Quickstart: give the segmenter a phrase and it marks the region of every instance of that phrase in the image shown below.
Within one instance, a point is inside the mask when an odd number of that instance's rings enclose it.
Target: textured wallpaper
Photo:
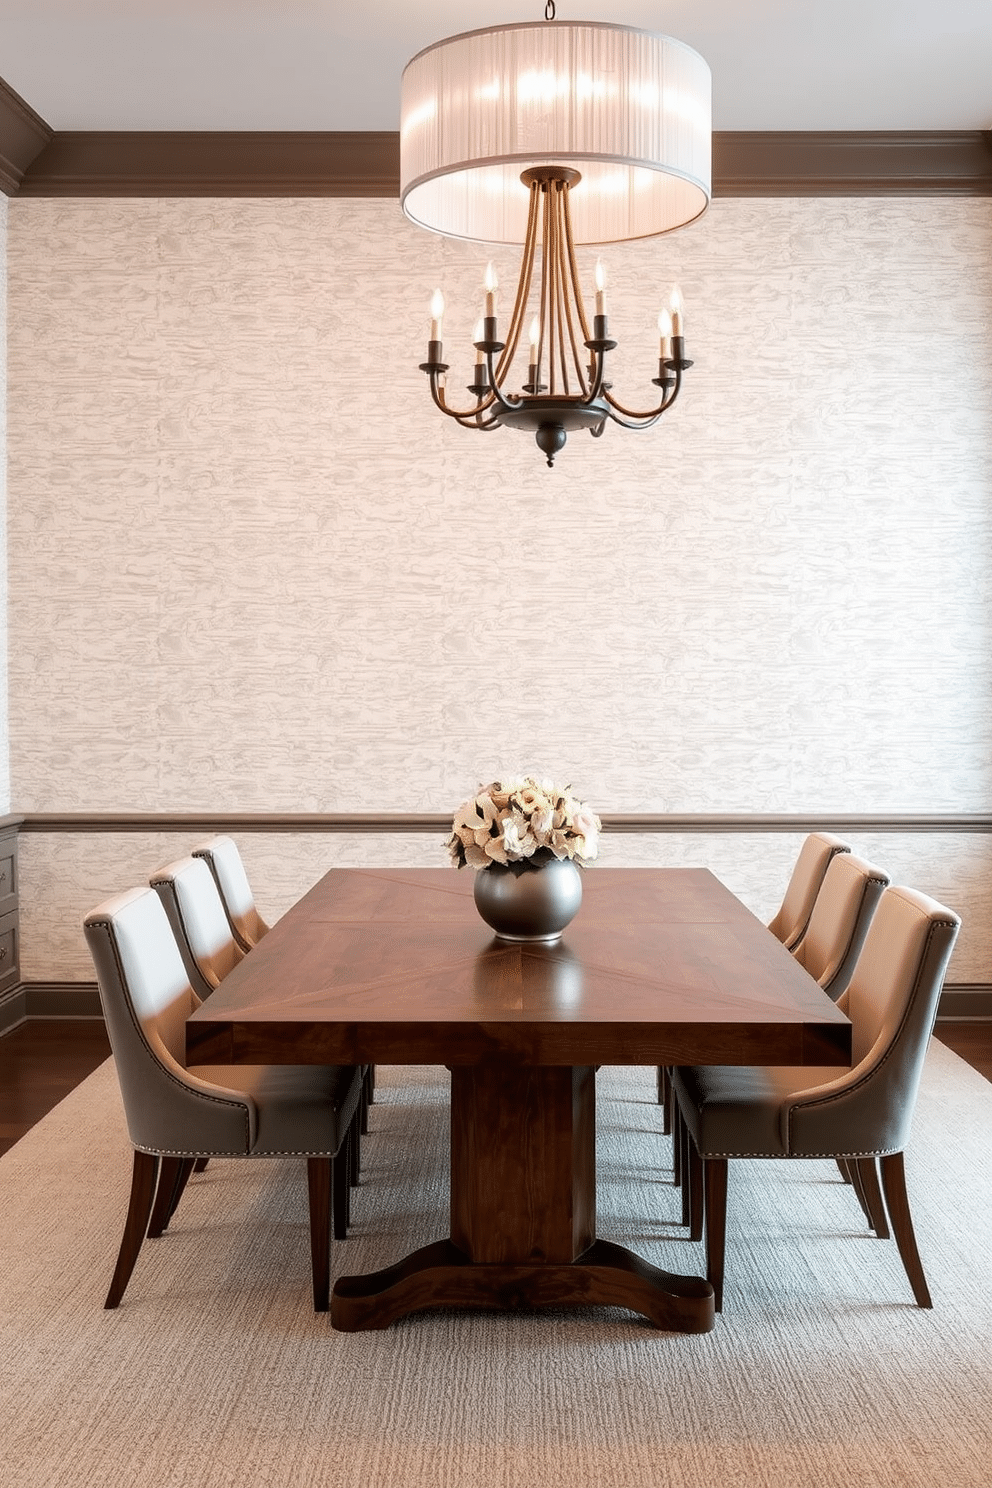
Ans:
[[[10,707],[12,800],[22,810],[446,810],[498,772],[531,768],[566,780],[603,811],[985,811],[992,772],[992,561],[992,201],[721,201],[684,233],[607,252],[615,390],[627,402],[646,400],[657,361],[657,307],[673,279],[684,289],[690,371],[683,401],[649,434],[572,435],[552,472],[526,434],[463,432],[431,408],[422,373],[430,292],[442,284],[451,389],[468,381],[486,252],[423,234],[389,201],[13,201],[9,208]],[[186,844],[32,838],[23,840],[24,971],[35,978],[87,974],[77,921],[90,904]],[[970,918],[954,968],[958,980],[992,979],[985,838],[925,838],[877,845]],[[613,861],[722,860],[730,884],[770,914],[797,844],[785,838],[612,839]],[[271,909],[287,902],[331,860],[429,861],[430,839],[254,839],[249,850]],[[515,257],[503,248],[494,255],[508,302]]]
[[[8,198],[0,192],[0,814],[10,811],[10,790],[7,685],[7,554],[6,527],[7,493],[7,245]]]

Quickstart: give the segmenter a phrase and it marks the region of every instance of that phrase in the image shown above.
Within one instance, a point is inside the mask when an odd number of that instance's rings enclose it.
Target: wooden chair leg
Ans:
[[[159,1157],[135,1150],[129,1204],[122,1241],[111,1285],[104,1305],[106,1309],[115,1309],[123,1297],[149,1224],[160,1163]]]
[[[705,1196],[705,1215],[707,1278],[714,1287],[716,1313],[722,1311],[725,1254],[728,1162],[726,1158],[708,1158],[703,1161]]]
[[[363,1129],[357,1111],[349,1129],[347,1148],[347,1161],[350,1187],[358,1187],[360,1180],[361,1152],[361,1138]]]
[[[368,1120],[368,1112],[369,1108],[367,1083],[363,1077],[359,1099],[358,1112],[360,1131],[362,1135],[366,1135],[369,1129]]]
[[[657,1070],[657,1101],[663,1108],[663,1134],[668,1135],[672,1133],[673,1126],[672,1113],[673,1095],[669,1070],[667,1066],[659,1066]]]
[[[200,1157],[195,1159],[193,1171],[199,1174],[206,1170],[209,1160],[207,1157]]]
[[[847,1162],[850,1178],[850,1182],[869,1228],[873,1228],[873,1217],[863,1185],[862,1178],[858,1168],[857,1160],[852,1159]]]
[[[376,1073],[375,1066],[371,1064],[366,1067],[365,1081],[368,1103],[370,1107],[374,1103],[375,1081]]]
[[[673,1184],[678,1187],[681,1182],[682,1134],[682,1116],[677,1102],[673,1097],[672,1110],[672,1140]]]
[[[327,1158],[316,1157],[307,1159],[313,1303],[315,1312],[327,1312],[329,1307],[330,1273],[330,1233],[332,1160]]]
[[[851,1170],[847,1160],[842,1158],[835,1159],[838,1170],[843,1181],[847,1184],[852,1184]]]
[[[681,1224],[688,1226],[691,1218],[690,1209],[691,1202],[690,1175],[690,1153],[691,1139],[685,1122],[680,1115],[679,1130],[679,1165],[682,1205]]]
[[[918,1306],[929,1309],[933,1306],[918,1250],[913,1229],[905,1180],[903,1152],[898,1152],[880,1158],[881,1180],[886,1204],[897,1246]]]
[[[690,1239],[694,1241],[701,1240],[703,1233],[704,1194],[702,1160],[694,1141],[690,1138],[688,1142],[689,1223]]]
[[[872,1228],[879,1239],[889,1239],[890,1235],[885,1206],[879,1183],[876,1161],[873,1157],[854,1160],[854,1167],[860,1186],[860,1195]]]
[[[332,1191],[333,1233],[336,1240],[346,1239],[350,1220],[351,1155],[349,1150],[353,1141],[353,1134],[350,1129],[344,1142],[332,1162]]]
[[[161,1157],[158,1181],[155,1199],[147,1229],[146,1238],[159,1238],[164,1232],[175,1209],[185,1183],[183,1172],[186,1160],[173,1156]],[[191,1170],[192,1164],[191,1158],[188,1164]]]

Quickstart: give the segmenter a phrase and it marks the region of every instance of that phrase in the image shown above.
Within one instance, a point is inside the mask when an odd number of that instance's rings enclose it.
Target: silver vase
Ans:
[[[556,941],[581,905],[582,891],[581,873],[573,860],[554,860],[531,868],[524,863],[507,865],[494,864],[475,873],[474,898],[479,914],[501,939],[517,941]]]

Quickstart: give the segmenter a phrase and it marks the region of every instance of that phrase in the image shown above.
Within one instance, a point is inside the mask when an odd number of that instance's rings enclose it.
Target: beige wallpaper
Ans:
[[[985,811],[992,771],[989,630],[992,534],[992,201],[720,201],[689,231],[607,253],[616,389],[634,402],[649,395],[660,296],[676,277],[685,293],[690,373],[683,402],[650,434],[573,435],[552,472],[524,434],[462,432],[431,409],[422,373],[430,291],[443,284],[452,387],[467,381],[485,254],[410,228],[393,202],[367,201],[12,201],[9,211],[10,694],[12,799],[23,810],[445,810],[500,771],[532,769],[567,779],[602,811]],[[77,921],[88,906],[185,843],[29,837],[23,842],[24,970],[34,978],[87,974]],[[880,840],[879,856],[969,915],[955,976],[992,980],[985,839]],[[729,883],[770,914],[796,846],[789,838],[679,839],[612,839],[613,861],[719,861]],[[261,892],[276,913],[330,861],[428,861],[431,839],[256,839],[247,847]],[[513,254],[495,254],[503,286],[512,282]]]
[[[10,784],[7,693],[7,545],[6,537],[7,485],[7,245],[8,199],[0,192],[0,814],[10,811]]]

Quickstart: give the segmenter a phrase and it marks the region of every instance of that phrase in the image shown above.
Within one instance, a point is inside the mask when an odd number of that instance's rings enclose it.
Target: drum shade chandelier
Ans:
[[[442,336],[443,296],[433,295],[427,358],[422,364],[436,407],[465,427],[486,430],[502,426],[531,430],[550,467],[571,430],[585,428],[598,438],[609,419],[627,429],[649,428],[676,402],[687,367],[680,298],[677,289],[659,316],[658,390],[645,410],[629,409],[615,397],[606,375],[606,355],[618,344],[609,337],[603,265],[597,261],[594,314],[586,316],[575,245],[616,243],[671,231],[699,217],[710,201],[710,70],[696,51],[670,37],[606,23],[556,21],[553,0],[548,0],[544,22],[499,26],[453,36],[422,51],[405,67],[401,96],[401,204],[410,220],[441,235],[499,244],[524,244],[516,292],[503,335],[498,312],[498,285],[492,264],[487,268],[481,319],[475,327],[472,402],[461,408],[447,402]],[[526,379],[511,391],[514,364],[526,368]],[[527,318],[527,358],[519,357]]]

